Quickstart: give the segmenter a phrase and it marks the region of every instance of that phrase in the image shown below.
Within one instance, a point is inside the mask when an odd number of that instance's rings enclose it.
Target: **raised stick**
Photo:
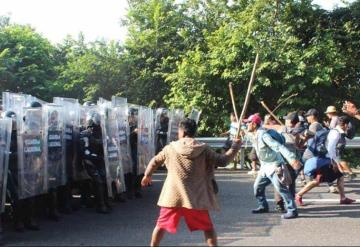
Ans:
[[[296,94],[293,94],[288,97],[279,103],[273,110],[274,113],[282,104],[283,104],[291,98],[297,96],[298,94],[299,93],[294,93]]]
[[[284,125],[276,116],[267,106],[264,101],[261,101],[261,104],[272,117],[281,125],[284,126]]]
[[[237,123],[239,121],[236,107],[234,97],[232,85],[231,81],[229,84],[229,88],[231,99],[234,112],[236,119]]]
[[[249,82],[247,91],[244,103],[240,117],[238,123],[238,128],[236,136],[238,139],[241,129],[241,124],[245,116],[247,109],[249,103],[252,86],[255,79],[255,74],[259,58],[259,54],[257,52],[256,56],[252,71],[250,80]]]

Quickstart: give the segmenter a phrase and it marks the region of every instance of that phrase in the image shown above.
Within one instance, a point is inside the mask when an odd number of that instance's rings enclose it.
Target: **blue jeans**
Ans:
[[[280,194],[284,201],[288,212],[296,212],[297,210],[294,198],[287,187],[280,183],[279,179],[275,171],[271,176],[266,176],[266,174],[263,178],[262,175],[258,174],[254,184],[254,193],[260,208],[264,208],[268,209],[268,204],[266,200],[265,191],[266,186],[270,185],[272,183],[276,191]]]

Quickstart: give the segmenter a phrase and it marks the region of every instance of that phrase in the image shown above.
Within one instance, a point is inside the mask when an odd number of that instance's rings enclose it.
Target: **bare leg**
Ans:
[[[256,161],[252,161],[251,163],[252,171],[256,171]]]
[[[205,231],[204,232],[205,240],[207,245],[210,246],[217,246],[217,238],[216,233],[214,229],[211,230]]]
[[[345,199],[344,184],[344,177],[340,177],[339,179],[338,177],[337,183],[337,187],[340,195],[340,199]]]
[[[164,236],[165,232],[165,230],[157,227],[158,226],[156,226],[153,231],[152,235],[151,244],[149,244],[153,247],[154,246],[159,246],[160,242]]]
[[[353,173],[351,168],[349,167],[348,162],[344,161],[341,161],[340,164],[339,168],[342,173],[345,173],[343,172],[351,174]]]
[[[318,186],[320,184],[316,181],[312,181],[308,183],[307,183],[304,188],[301,189],[297,194],[297,196],[301,197],[312,189]]]

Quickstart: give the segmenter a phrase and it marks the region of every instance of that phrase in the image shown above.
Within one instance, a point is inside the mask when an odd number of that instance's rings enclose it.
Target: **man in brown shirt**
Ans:
[[[233,159],[240,147],[240,139],[234,139],[231,147],[226,153],[222,155],[215,152],[207,145],[199,142],[194,139],[197,127],[194,120],[187,118],[180,122],[178,134],[179,140],[171,143],[163,148],[164,149],[150,161],[145,172],[145,176],[142,180],[142,186],[146,186],[152,183],[152,173],[161,165],[165,164],[168,173],[162,189],[158,203],[160,207],[160,215],[152,235],[151,246],[158,246],[165,233],[165,230],[171,233],[176,233],[176,228],[181,217],[184,217],[190,231],[199,230],[204,231],[206,243],[210,246],[217,246],[217,240],[216,233],[207,210],[219,210],[219,206],[215,192],[214,183],[214,172],[215,166],[224,166]]]

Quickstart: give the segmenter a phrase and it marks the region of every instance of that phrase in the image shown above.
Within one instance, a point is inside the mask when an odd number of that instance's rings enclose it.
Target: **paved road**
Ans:
[[[217,178],[220,189],[219,195],[222,207],[221,212],[211,214],[218,233],[220,245],[238,246],[259,245],[328,245],[336,246],[343,245],[360,245],[360,196],[359,179],[346,183],[348,196],[359,201],[353,205],[340,206],[338,202],[338,195],[329,194],[325,185],[316,189],[307,196],[308,206],[300,210],[301,218],[290,220],[282,220],[279,213],[272,212],[264,215],[251,215],[250,210],[257,205],[252,194],[252,185],[253,179],[243,172],[218,171]],[[156,203],[165,174],[157,174],[153,186],[146,189],[143,199],[138,199],[115,205],[111,215],[98,215],[90,209],[83,209],[71,215],[63,216],[60,222],[56,223],[41,219],[41,231],[37,232],[16,233],[8,230],[5,235],[5,241],[7,245],[16,246],[37,246],[64,245],[68,246],[81,245],[111,245],[142,246],[147,245],[158,214]],[[164,246],[175,245],[189,246],[194,245],[203,245],[203,237],[201,232],[189,233],[185,224],[181,221],[177,235],[167,235],[162,243]],[[269,198],[273,198],[270,186],[268,192]],[[274,203],[270,203],[272,208]]]

